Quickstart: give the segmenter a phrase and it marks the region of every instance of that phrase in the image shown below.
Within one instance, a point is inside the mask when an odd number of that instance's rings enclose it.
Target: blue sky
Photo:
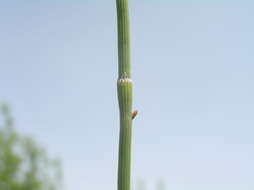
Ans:
[[[166,180],[168,189],[181,190],[225,190],[254,189],[254,140],[253,136],[254,86],[254,48],[253,3],[249,1],[174,1],[130,0],[132,72],[134,84],[134,107],[140,112],[133,124],[133,143],[132,172],[133,184],[140,178],[147,182],[148,190],[152,190],[159,179]],[[17,1],[0,1],[0,100],[10,103],[16,120],[16,126],[20,132],[32,135],[49,150],[51,155],[60,157],[63,162],[66,190],[103,189],[116,189],[118,138],[118,110],[116,90],[117,68],[116,18],[115,1],[68,1]]]

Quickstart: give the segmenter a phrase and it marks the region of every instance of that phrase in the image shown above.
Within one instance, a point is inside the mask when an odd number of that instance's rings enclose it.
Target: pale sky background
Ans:
[[[162,178],[167,182],[167,190],[254,190],[254,184],[254,51],[254,3],[247,1],[160,0],[130,0],[132,69],[134,85],[134,106],[140,113],[134,122],[133,135],[132,176],[134,183],[139,177],[147,182],[148,190],[155,190],[155,183]],[[117,67],[116,17],[115,0],[63,0],[0,0],[0,100],[8,102],[12,107],[13,114],[16,119],[16,128],[23,133],[32,135],[49,150],[50,155],[61,157],[63,164],[66,190],[111,190],[116,188],[118,141],[118,108],[116,90]]]

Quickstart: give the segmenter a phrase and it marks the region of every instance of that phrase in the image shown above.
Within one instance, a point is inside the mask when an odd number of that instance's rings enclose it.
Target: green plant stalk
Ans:
[[[117,85],[118,97],[120,116],[120,133],[119,140],[118,175],[118,190],[130,190],[131,166],[131,147],[132,125],[132,85],[130,67],[130,53],[129,30],[129,25],[128,4],[128,0],[116,0],[117,10],[118,35],[118,78]]]

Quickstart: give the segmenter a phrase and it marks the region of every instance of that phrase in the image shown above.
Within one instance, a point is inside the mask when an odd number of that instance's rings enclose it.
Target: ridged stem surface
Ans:
[[[129,23],[128,4],[128,0],[116,0],[117,6],[118,35],[118,76],[119,78],[126,77],[131,77],[130,58],[130,49],[129,30]]]
[[[129,33],[129,25],[128,4],[128,0],[116,0],[117,8],[118,37],[118,79],[117,84],[118,98],[120,114],[120,131],[119,140],[118,179],[118,190],[130,190],[131,156],[132,117],[132,85],[130,67],[130,56]]]

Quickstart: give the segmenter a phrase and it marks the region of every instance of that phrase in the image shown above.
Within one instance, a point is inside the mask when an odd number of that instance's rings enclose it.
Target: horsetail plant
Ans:
[[[131,147],[132,125],[132,119],[137,115],[137,111],[132,112],[132,82],[131,77],[130,54],[129,29],[128,1],[129,0],[116,0],[117,12],[118,39],[118,74],[117,87],[118,97],[120,116],[120,134],[119,138],[118,173],[118,190],[130,190],[130,182],[131,158]]]

